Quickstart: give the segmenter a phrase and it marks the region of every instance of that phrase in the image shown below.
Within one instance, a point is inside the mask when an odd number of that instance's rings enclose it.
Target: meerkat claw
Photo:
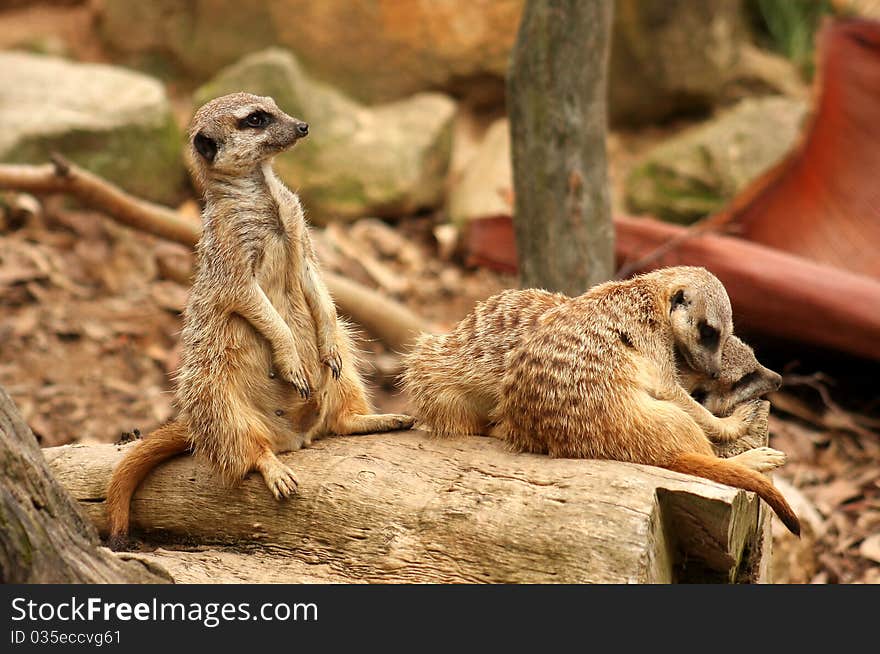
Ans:
[[[294,473],[289,467],[280,464],[265,475],[267,484],[276,500],[281,501],[297,493],[298,489],[298,482]]]
[[[322,364],[329,367],[335,380],[339,379],[341,374],[342,364],[341,356],[334,350],[333,352],[322,359]]]
[[[402,414],[393,414],[392,416],[393,424],[396,429],[408,429],[412,427],[415,422],[415,418],[411,416]]]
[[[309,399],[311,392],[308,382],[300,376],[298,376],[290,382],[294,387],[297,391],[302,399]]]
[[[311,394],[310,384],[302,371],[296,373],[288,373],[284,375],[284,379],[289,383],[293,385],[298,392],[302,399],[308,399]]]

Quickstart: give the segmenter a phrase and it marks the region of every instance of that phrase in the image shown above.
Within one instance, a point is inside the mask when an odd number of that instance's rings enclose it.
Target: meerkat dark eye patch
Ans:
[[[618,334],[621,341],[625,346],[630,348],[634,348],[634,345],[629,334],[623,331],[619,331]]]
[[[197,152],[206,160],[210,163],[214,162],[218,149],[217,144],[215,140],[200,132],[193,138],[193,144]]]
[[[696,388],[690,393],[693,399],[700,404],[704,404],[708,396],[708,390],[701,388]]]
[[[257,129],[261,129],[267,127],[272,121],[272,115],[264,111],[254,111],[246,117],[238,122],[238,129],[244,129],[248,128]]]
[[[680,306],[686,306],[687,303],[684,290],[678,290],[671,299],[671,310],[674,310]]]
[[[736,390],[744,387],[754,382],[758,381],[760,374],[758,371],[753,371],[746,374],[739,379],[732,385],[731,390]]]
[[[720,341],[720,334],[719,330],[704,321],[701,321],[698,326],[699,334],[699,341],[701,346],[712,351],[716,350]]]

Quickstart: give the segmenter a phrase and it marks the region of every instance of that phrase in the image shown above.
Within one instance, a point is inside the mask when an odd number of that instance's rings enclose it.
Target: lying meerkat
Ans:
[[[491,414],[500,402],[501,380],[505,370],[505,358],[535,327],[544,312],[571,300],[568,296],[535,289],[503,291],[481,302],[447,334],[422,334],[403,359],[402,387],[413,406],[415,414],[423,425],[438,435],[469,434],[489,435]]]
[[[682,361],[678,365],[680,383],[695,399],[717,416],[727,416],[739,405],[762,397],[780,387],[782,380],[781,376],[760,364],[757,360],[751,347],[735,336],[731,336],[724,347],[722,355],[722,368],[717,378],[712,378],[691,369]],[[749,434],[738,440],[726,443],[713,443],[713,449],[718,456],[727,458],[766,444],[769,425],[755,422]]]
[[[176,382],[178,417],[132,447],[113,473],[107,496],[112,544],[123,544],[127,535],[131,495],[150,470],[166,458],[190,449],[207,459],[224,481],[234,483],[256,469],[276,498],[281,499],[297,491],[295,473],[278,459],[275,453],[299,449],[324,435],[372,433],[410,427],[414,420],[406,415],[372,415],[348,327],[337,320],[335,306],[323,282],[299,198],[282,184],[272,169],[272,158],[308,134],[308,125],[282,112],[271,98],[238,93],[214,99],[196,111],[190,130],[193,164],[205,194],[202,235],[197,248],[198,268],[186,308],[182,340],[182,361]]]
[[[676,365],[677,352],[691,369],[716,378],[720,374],[723,349],[733,329],[729,297],[720,281],[703,268],[676,267],[658,270],[626,281],[604,283],[579,297],[543,313],[535,330],[521,341],[508,356],[501,391],[501,401],[490,418],[494,434],[518,450],[560,457],[611,459],[658,466],[757,492],[794,534],[800,531],[798,518],[773,484],[760,474],[784,464],[785,454],[765,447],[752,449],[725,460],[713,455],[712,442],[725,443],[745,436],[754,421],[766,421],[769,402],[751,402],[738,406],[727,419],[714,416],[678,383]]]
[[[490,434],[491,416],[501,400],[501,380],[506,368],[506,357],[539,323],[543,313],[572,300],[565,295],[534,289],[504,291],[481,302],[447,334],[422,334],[404,360],[403,387],[414,406],[414,412],[422,424],[438,435],[467,434]],[[713,376],[691,368],[677,352],[679,379],[687,391],[700,396],[699,401],[713,414],[727,418],[738,405],[778,388],[780,376],[757,363],[752,349],[732,334],[723,346],[719,373]],[[756,437],[763,437],[766,432],[758,433],[762,425],[754,420],[749,427]]]

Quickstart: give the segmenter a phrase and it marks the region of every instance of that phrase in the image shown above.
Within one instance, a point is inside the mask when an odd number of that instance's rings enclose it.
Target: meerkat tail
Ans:
[[[774,487],[770,481],[759,473],[737,464],[713,456],[694,453],[681,453],[670,463],[662,467],[679,472],[689,474],[757,493],[773,510],[787,528],[796,535],[800,536],[800,521],[781,493]]]
[[[131,449],[114,470],[108,488],[106,502],[109,516],[110,534],[110,547],[115,550],[126,546],[129,525],[130,505],[131,498],[137,488],[150,471],[161,462],[190,448],[190,440],[185,426],[176,420],[160,427]]]

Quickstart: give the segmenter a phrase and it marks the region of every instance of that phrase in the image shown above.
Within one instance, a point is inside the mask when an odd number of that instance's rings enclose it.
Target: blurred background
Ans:
[[[187,174],[185,130],[194,109],[210,98],[239,89],[273,96],[284,111],[311,123],[310,137],[276,162],[283,180],[302,195],[324,268],[383,294],[438,330],[449,328],[479,300],[519,283],[512,219],[515,204],[506,79],[524,0],[322,0],[180,0],[0,0],[0,164],[45,164],[54,152],[139,197],[170,207],[197,227],[200,197]],[[746,244],[723,262],[738,327],[763,363],[785,375],[787,386],[773,397],[772,444],[790,457],[775,479],[807,526],[800,542],[776,532],[775,579],[782,582],[880,582],[880,366],[880,183],[880,0],[616,0],[610,38],[606,145],[611,213],[617,220],[616,264],[625,268],[695,225],[713,232],[718,251],[730,252],[730,241]],[[45,447],[71,442],[110,442],[136,429],[145,434],[173,415],[171,383],[192,255],[190,248],[131,228],[62,194],[22,193],[6,182],[0,168],[0,258],[0,379]],[[367,375],[378,406],[387,412],[406,408],[394,382],[400,366],[395,344],[363,330]],[[696,263],[713,269],[712,251],[683,248],[656,263]]]

